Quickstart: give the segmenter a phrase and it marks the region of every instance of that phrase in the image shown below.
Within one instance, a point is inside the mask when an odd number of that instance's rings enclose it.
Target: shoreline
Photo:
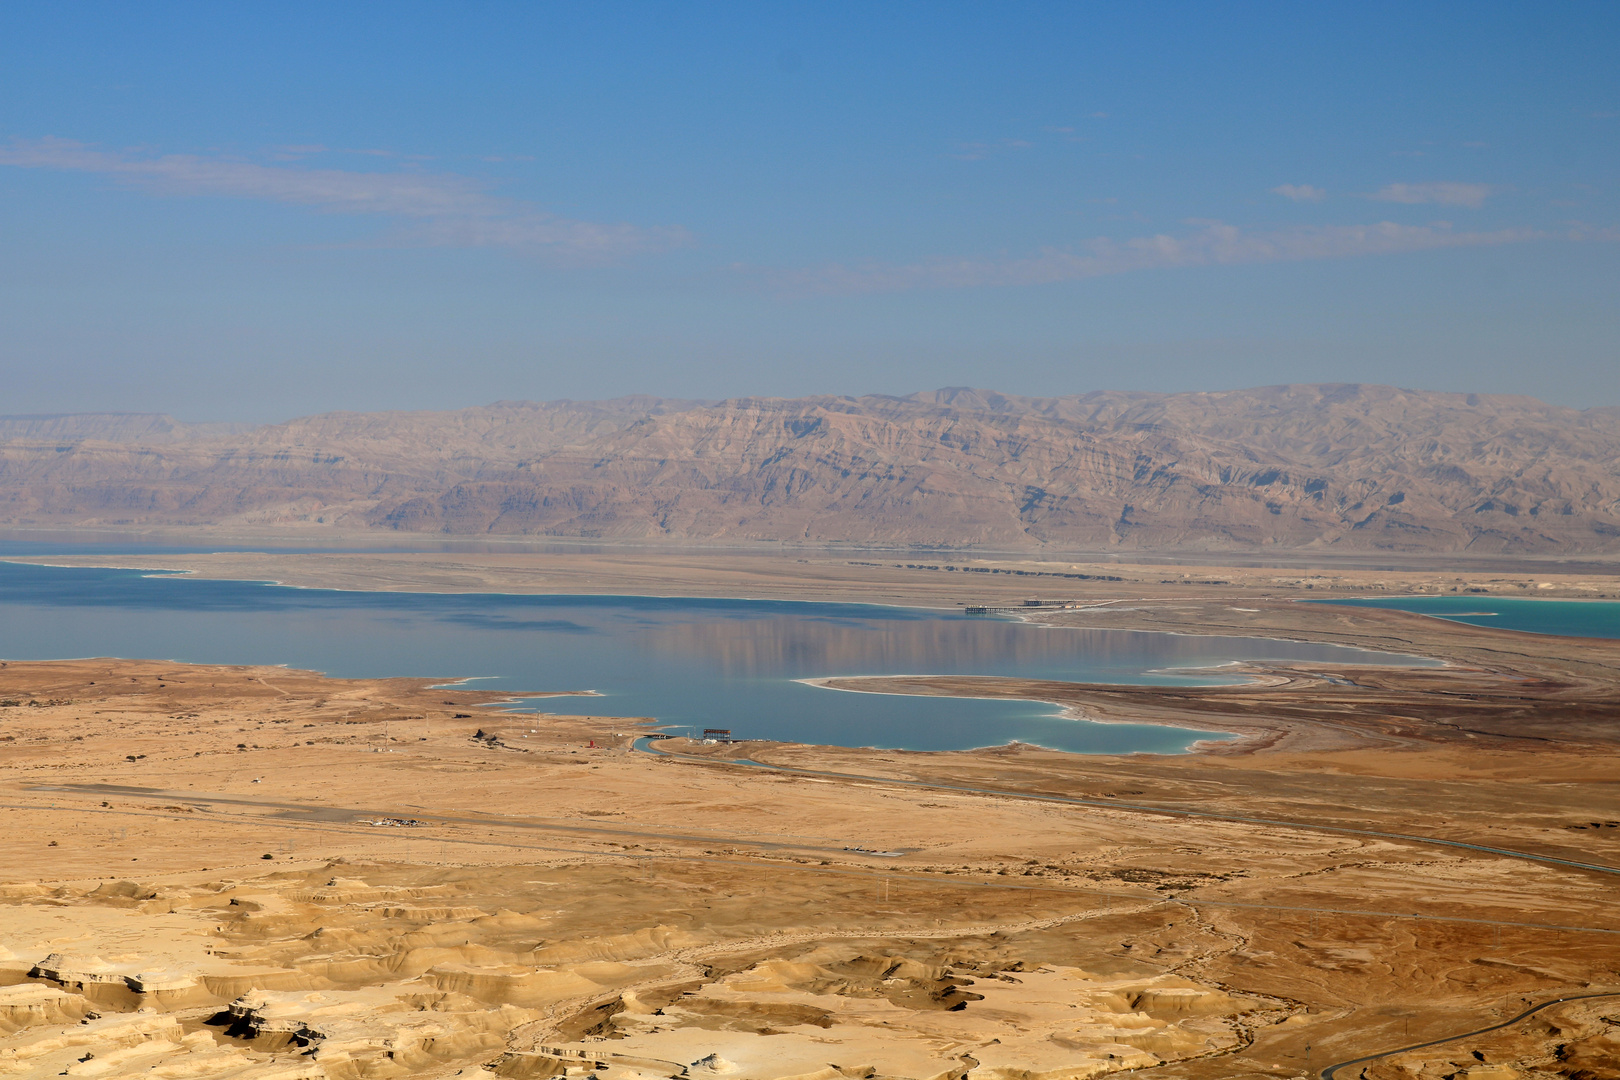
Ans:
[[[209,575],[197,569],[96,561],[109,556],[0,556],[0,563],[70,569],[109,569],[141,572],[157,579],[226,581],[305,591],[369,594],[409,594],[429,596],[483,595],[509,597],[636,599],[863,606],[905,610],[955,612],[961,605],[851,599],[825,600],[730,593],[693,593],[623,592],[588,590],[545,592],[532,590],[396,588],[304,584],[287,580],[248,576]],[[1082,606],[1027,610],[1002,609],[987,617],[1007,618],[1032,626],[1061,626],[1040,616],[1100,612],[1122,603],[1186,603],[1207,598],[1197,595],[1157,597],[1147,596],[1121,597]],[[1368,603],[1343,606],[1371,607],[1489,631],[1598,642],[1617,639],[1462,623],[1458,617],[1403,609],[1390,604]],[[1301,644],[1337,644],[1320,638],[1259,634],[1213,633],[1201,630],[1120,627],[1131,631],[1191,637],[1238,637]],[[1291,603],[1331,606],[1347,602],[1434,598],[1452,599],[1444,594],[1415,592],[1390,595],[1367,594],[1332,598],[1288,597]],[[1610,603],[1620,605],[1620,601],[1599,597],[1539,596],[1499,596],[1494,598],[1526,602]],[[1358,644],[1356,648],[1416,661],[1412,666],[1447,665],[1446,659]],[[1276,596],[1221,598],[1225,601],[1276,601]],[[66,562],[63,557],[91,561]]]
[[[372,595],[471,596],[527,597],[559,600],[570,599],[696,601],[821,606],[871,607],[896,610],[957,613],[972,618],[1003,618],[1033,627],[1065,628],[1060,624],[1041,619],[1040,615],[1082,614],[1101,611],[1116,603],[1182,603],[1203,599],[1196,596],[1158,597],[1134,597],[1092,605],[1022,611],[1002,610],[983,616],[968,616],[955,606],[861,600],[823,600],[730,594],[662,593],[599,591],[550,592],[501,590],[463,590],[404,588],[384,589],[300,584],[288,581],[254,577],[208,576],[190,568],[149,567],[109,563],[73,563],[46,561],[46,557],[0,557],[0,564],[42,566],[61,569],[104,569],[136,571],[151,575],[154,580],[221,581],[303,591]],[[1337,644],[1312,638],[1124,627],[1130,632],[1187,637],[1227,637],[1298,644]],[[1357,650],[1417,661],[1410,667],[1445,663],[1440,659],[1355,645]]]
[[[944,696],[967,700],[1019,700],[1051,706],[1057,710],[1052,716],[1078,723],[1090,723],[1108,726],[1138,725],[1160,727],[1208,736],[1218,733],[1203,729],[1187,728],[1167,720],[1139,720],[1086,715],[1075,706],[1061,702],[1035,698],[1009,698],[992,695],[977,695],[965,692],[940,695],[907,692],[903,690],[870,690],[852,686],[833,685],[837,682],[855,682],[865,679],[883,679],[928,678],[928,676],[901,676],[869,675],[865,676],[828,676],[797,679],[793,681],[823,689],[843,692],[915,697]],[[1225,739],[1198,738],[1179,751],[1171,752],[1138,750],[1130,751],[1072,751],[1017,739],[1002,743],[970,748],[974,750],[992,749],[997,746],[1025,745],[1057,753],[1070,753],[1096,757],[1123,757],[1136,755],[1176,756],[1200,753],[1205,747],[1226,746],[1253,736],[1238,732],[1222,732],[1229,737]],[[919,751],[902,748],[862,748],[856,749],[893,749],[913,753],[940,753],[953,751]],[[984,678],[989,679],[1004,678],[997,676],[954,676],[959,679]],[[1078,686],[1106,686],[1119,684],[1074,683]]]
[[[506,597],[686,600],[700,601],[859,606],[931,611],[957,611],[956,607],[849,600],[815,600],[727,594],[656,593],[630,593],[601,591],[551,592],[486,589],[479,590],[402,588],[386,589],[303,584],[276,579],[252,577],[210,576],[190,568],[153,567],[97,562],[73,563],[51,561],[49,556],[0,556],[0,563],[40,566],[63,569],[104,569],[140,572],[157,579],[203,581],[223,581],[307,591],[385,595],[396,594],[432,596],[497,596]]]
[[[1216,731],[1233,738],[1196,741],[1178,753],[1196,756],[1262,753],[1281,745],[1322,738],[1347,745],[1365,743],[1383,722],[1375,717],[1359,736],[1307,702],[1308,696],[1342,682],[1353,693],[1364,672],[1392,687],[1405,681],[1418,702],[1433,695],[1425,675],[1477,684],[1493,700],[1501,681],[1575,680],[1572,686],[1597,688],[1596,680],[1620,679],[1620,651],[1612,640],[1567,637],[1480,626],[1385,606],[1318,603],[1329,598],[1278,588],[1260,598],[1241,581],[1204,582],[1166,581],[1158,596],[1143,595],[1145,582],[1109,582],[1113,597],[1094,588],[1078,606],[1050,604],[1007,612],[1018,625],[1104,629],[1193,637],[1348,647],[1364,655],[1305,661],[1231,660],[1244,682],[1170,685],[1091,683],[992,675],[822,675],[794,680],[824,689],[842,689],[840,679],[860,679],[859,692],[988,700],[1015,698],[1052,707],[1063,719],[1092,723],[1133,723],[1191,731]],[[298,563],[327,577],[319,581],[278,579],[232,573],[250,569],[238,560],[177,567],[169,559],[98,557],[4,557],[0,561],[68,569],[92,566],[297,589],[350,593],[530,597],[787,604],[795,607],[834,604],[929,613],[949,610],[950,593],[850,597],[818,586],[829,576],[849,583],[872,572],[870,563],[809,566],[815,598],[763,588],[741,591],[712,588],[643,593],[596,562],[567,591],[556,591],[557,581],[532,579],[559,569],[551,563],[508,565],[379,560]],[[491,580],[425,587],[423,570],[486,575],[526,574],[525,588],[494,588]],[[803,560],[778,560],[749,573],[802,579],[807,569]],[[1246,695],[1252,703],[1250,716],[1230,716],[1231,702]],[[327,570],[347,572],[364,566],[365,575],[334,583]],[[661,562],[650,569],[667,586],[674,568]],[[934,575],[928,585],[953,587],[961,582]],[[1386,707],[1398,715],[1406,710],[1394,696]],[[1355,716],[1367,706],[1346,701]],[[579,692],[542,691],[535,698]],[[394,574],[382,589],[377,574]],[[891,568],[876,568],[893,581]]]
[[[1054,752],[1086,754],[1101,757],[1117,757],[1136,753],[1169,754],[1233,753],[1262,748],[1280,734],[1273,724],[1257,732],[1253,724],[1235,726],[1214,716],[1195,717],[1115,716],[1047,695],[1032,695],[1022,699],[1051,708],[1050,716],[1077,723],[1095,723],[1115,727],[1133,724],[1188,733],[1188,741],[1176,749],[1069,749],[1042,746]],[[963,700],[1006,701],[1008,695],[974,692],[974,688],[1021,681],[1049,682],[1016,675],[966,675],[911,673],[851,676],[819,675],[788,680],[818,688],[912,697],[932,695],[912,687],[929,682],[958,682],[943,695]],[[1060,679],[1061,685],[1075,691],[1119,690],[1129,686],[1144,691],[1159,689],[1241,689],[1254,692],[1285,684],[1288,678],[1271,671],[1271,665],[1294,662],[1259,656],[1171,669],[1150,666],[1139,673],[1146,678],[1178,672],[1181,679],[1231,668],[1231,681],[1111,683]],[[1324,657],[1307,663],[1342,668],[1431,668],[1443,666],[1445,662],[1408,653],[1356,648],[1363,656]],[[1174,634],[1181,637],[1228,638],[1262,644],[1267,642],[1317,644],[1307,637],[1260,634],[1195,634],[1188,630],[1120,628],[1131,634]],[[524,705],[545,698],[567,696],[600,696],[601,691],[549,690],[511,693],[503,702],[503,711],[518,715],[532,711]],[[1015,613],[1014,623],[1029,627],[1052,626],[1045,616],[1060,615],[1082,617],[1101,608],[1081,607],[1042,612]],[[810,608],[823,605],[848,606],[845,601],[783,600],[754,601],[739,597],[715,598],[724,603],[788,604]],[[417,593],[413,590],[376,591],[353,589],[340,591],[353,595],[365,595],[475,596],[484,594]],[[406,672],[404,677],[438,679],[437,686],[447,686],[500,676],[422,676]],[[642,599],[638,594],[597,593],[595,600]],[[508,596],[554,596],[565,601],[581,594],[504,593]],[[78,568],[31,559],[17,565],[42,565],[70,569]],[[264,579],[223,579],[245,584],[266,585]],[[1376,652],[1395,662],[1381,664],[1367,655]],[[902,605],[881,604],[869,606],[892,610]],[[1115,606],[1111,613],[1128,613],[1130,608]],[[673,723],[653,715],[651,724]],[[840,743],[803,743],[810,746],[836,746]],[[978,750],[1006,743],[986,742]],[[196,577],[182,570],[192,580],[222,580]],[[906,607],[913,611],[934,611],[939,609]],[[885,682],[893,689],[873,689]],[[697,599],[690,597],[672,597],[675,601]],[[128,570],[146,570],[151,568],[117,567]],[[270,584],[265,587],[290,587],[282,584]],[[1329,642],[1328,648],[1345,648]],[[166,569],[157,578],[167,577]]]
[[[434,596],[485,594],[507,597],[609,598],[808,605],[843,604],[931,613],[950,612],[964,578],[987,578],[993,575],[911,573],[864,563],[813,564],[781,558],[741,568],[667,559],[647,566],[560,559],[473,561],[430,558],[320,557],[289,560],[259,555],[208,560],[105,556],[88,557],[5,557],[3,561],[68,569],[90,566],[171,574],[186,580],[223,580],[313,591]],[[1128,580],[1123,566],[1110,566],[1121,580],[1097,584],[1072,597],[1084,607],[1047,605],[1006,612],[1020,625],[1094,628],[1195,637],[1228,637],[1260,642],[1346,646],[1378,659],[1332,658],[1309,662],[1315,667],[1338,669],[1362,664],[1411,672],[1447,672],[1470,679],[1469,670],[1530,665],[1522,674],[1554,668],[1585,683],[1591,677],[1620,678],[1620,655],[1609,640],[1558,637],[1468,624],[1382,606],[1324,604],[1306,588],[1322,578],[1269,578],[1267,591],[1242,576],[1206,571],[1202,580]],[[1268,725],[1270,733],[1256,736],[1251,722],[1236,731],[1219,713],[1145,718],[1134,704],[1122,720],[1190,730],[1219,730],[1240,737],[1216,744],[1219,751],[1234,741],[1264,743],[1287,726]],[[1028,596],[1027,580],[992,583],[1013,596]],[[1032,693],[1026,699],[1054,706],[1062,716],[1071,703]],[[1105,687],[1109,684],[1064,683],[1065,693]],[[274,561],[284,572],[278,578],[264,575]],[[657,592],[636,591],[656,578]],[[975,599],[987,583],[974,580]],[[1151,700],[1147,687],[1138,700]]]
[[[476,547],[500,548],[500,553],[545,557],[569,548],[625,553],[638,556],[723,554],[800,555],[914,557],[1082,562],[1108,565],[1207,566],[1376,570],[1396,564],[1469,564],[1475,573],[1513,573],[1523,569],[1575,566],[1578,573],[1620,576],[1620,553],[1607,550],[1568,552],[1478,553],[1465,550],[1439,551],[1303,547],[1062,547],[1039,544],[1018,547],[958,546],[853,541],[705,540],[508,533],[446,533],[369,529],[349,530],[327,526],[133,525],[10,524],[0,525],[0,543],[110,544],[107,540],[137,546],[205,548],[213,544],[247,551],[382,554],[477,554]]]
[[[172,989],[95,1002],[99,1025],[200,1023],[260,989],[385,1069],[380,1050],[485,1029],[495,1009],[516,1045],[596,1047],[589,1030],[622,1003],[633,1024],[659,1007],[695,1039],[755,1045],[736,1012],[777,1007],[780,972],[804,970],[842,985],[881,958],[853,1004],[810,987],[817,1013],[770,1015],[774,1050],[812,1015],[806,1062],[828,1059],[827,1038],[855,1039],[852,1015],[947,1020],[982,1040],[1032,1039],[1118,1016],[1086,995],[1121,994],[1169,1038],[1187,1012],[1242,1018],[1269,1060],[1379,1033],[1389,999],[1385,973],[1342,962],[1345,950],[1366,950],[1405,971],[1415,1030],[1452,1030],[1501,995],[1495,983],[1604,978],[1620,957],[1613,907],[1620,828],[1592,830],[1593,817],[1620,819],[1613,792],[1615,750],[1547,727],[1545,740],[1486,739],[1448,725],[1488,728],[1495,702],[1521,700],[1527,689],[1489,671],[1357,667],[1354,685],[1332,685],[1296,668],[1262,694],[1245,687],[1105,687],[1080,704],[1113,717],[1234,714],[1285,733],[1241,753],[1084,755],[1015,744],[961,752],[904,752],[750,741],[742,746],[653,739],[681,756],[632,752],[650,726],[617,718],[504,712],[512,694],[426,679],[337,679],[295,669],[98,660],[0,663],[0,730],[0,879],[0,968],[19,991],[71,1003],[125,972],[173,972]],[[65,983],[29,974],[70,936],[86,975],[52,966]],[[1472,957],[1509,960],[1483,987],[1447,975]],[[328,1008],[358,989],[382,1007],[335,1018]],[[1532,691],[1585,708],[1582,687]],[[1208,1030],[1192,1022],[1186,1053],[1200,1052]],[[469,1068],[491,1057],[477,1042],[463,1044]],[[999,696],[1032,696],[1038,685],[1001,685]],[[915,1036],[885,1025],[882,1046]],[[1375,615],[1353,627],[1407,626]],[[61,1029],[93,1034],[71,1011]],[[1028,1013],[1057,992],[1061,1009]]]

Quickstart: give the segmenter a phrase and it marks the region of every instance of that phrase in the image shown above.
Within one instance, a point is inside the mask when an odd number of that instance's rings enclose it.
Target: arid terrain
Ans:
[[[294,670],[104,659],[0,664],[0,1075],[304,1078],[601,1075],[605,1077],[955,1077],[1069,1080],[1125,1072],[1170,1078],[1286,1077],[1527,1017],[1495,1030],[1342,1068],[1337,1078],[1620,1078],[1620,671],[1620,642],[1513,634],[1387,611],[1300,605],[1292,600],[1355,591],[1614,596],[1620,583],[1600,572],[1317,571],[981,560],[949,570],[930,562],[599,553],[570,556],[234,555],[89,560],[337,587],[846,597],[944,605],[1059,600],[1026,615],[1041,621],[1331,640],[1435,657],[1444,668],[1256,666],[1249,686],[1166,688],[938,679],[857,688],[1046,698],[1094,718],[1189,724],[1244,736],[1193,755],[1088,757],[1023,746],[931,754],[762,743],[637,742],[641,721],[568,716],[566,696],[540,700],[547,714],[503,712],[495,696],[424,679],[342,680]]]
[[[1620,410],[1557,408],[1529,398],[1420,392],[1365,385],[1307,385],[1200,394],[1100,393],[1058,398],[1027,398],[961,388],[913,395],[698,402],[632,397],[600,402],[504,403],[444,412],[321,415],[265,426],[182,424],[160,415],[0,417],[0,525],[300,530],[316,537],[340,529],[427,534],[924,545],[950,549],[1224,550],[1311,549],[1414,552],[1613,553],[1620,523]]]

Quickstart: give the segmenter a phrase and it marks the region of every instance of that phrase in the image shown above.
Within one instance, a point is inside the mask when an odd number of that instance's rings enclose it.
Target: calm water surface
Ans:
[[[1307,643],[1101,630],[1055,629],[941,611],[846,604],[660,598],[340,592],[104,569],[58,568],[0,563],[0,655],[11,660],[114,656],[206,663],[280,664],[347,677],[422,676],[476,679],[475,688],[499,690],[593,690],[601,696],[531,700],[527,710],[654,718],[664,725],[731,728],[737,736],[823,744],[928,750],[963,749],[1017,740],[1080,753],[1177,752],[1213,733],[1146,725],[1105,725],[1065,719],[1044,703],[848,693],[811,687],[793,680],[831,675],[952,673],[1140,684],[1187,684],[1229,681],[1216,672],[1178,672],[1252,658],[1332,663],[1425,663],[1413,658]]]
[[[1346,599],[1321,602],[1342,605],[1386,608],[1424,614],[1475,625],[1550,635],[1610,638],[1620,638],[1620,603],[1600,601],[1539,599],[1480,596],[1476,595]]]

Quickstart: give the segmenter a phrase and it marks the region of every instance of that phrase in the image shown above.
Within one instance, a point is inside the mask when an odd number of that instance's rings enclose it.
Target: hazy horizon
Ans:
[[[1327,386],[1336,385],[1386,388],[1418,395],[1434,393],[1484,397],[1527,398],[1560,408],[1559,403],[1529,393],[1476,394],[1467,390],[1436,390],[1391,384],[1351,383],[1294,384],[1240,387],[1213,391],[1164,391],[1099,388],[1058,395],[1019,395],[988,386],[941,386],[894,393],[844,393],[833,391],[793,396],[764,394],[709,398],[681,398],[630,391],[598,398],[502,399],[464,404],[376,410],[343,409],[321,410],[259,420],[233,420],[203,415],[182,415],[167,410],[115,409],[23,413],[0,413],[0,422],[90,416],[163,417],[186,425],[241,429],[257,426],[269,426],[332,413],[441,412],[508,406],[605,403],[643,398],[711,407],[749,399],[790,401],[823,398],[854,400],[870,397],[901,399],[946,392],[976,392],[1037,399],[1083,397],[1093,394],[1173,395],[1180,394],[1238,394],[1286,386]],[[1571,405],[1563,407],[1579,410],[1612,409],[1615,405]]]

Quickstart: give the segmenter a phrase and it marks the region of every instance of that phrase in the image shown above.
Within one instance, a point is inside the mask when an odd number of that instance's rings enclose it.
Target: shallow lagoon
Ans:
[[[1620,602],[1546,599],[1470,595],[1466,596],[1421,596],[1362,598],[1310,602],[1394,609],[1428,615],[1474,625],[1549,635],[1609,638],[1620,638]]]
[[[662,725],[731,728],[737,736],[824,744],[926,750],[962,749],[1018,741],[1085,753],[1179,752],[1196,740],[1224,735],[1151,725],[1097,724],[1066,719],[1045,703],[849,693],[810,687],[794,680],[835,675],[892,674],[984,674],[1078,681],[1170,685],[1230,681],[1216,671],[1184,671],[1253,658],[1331,663],[1423,663],[1412,658],[1326,645],[1260,639],[1046,628],[946,611],[862,605],[677,598],[341,592],[107,569],[60,568],[0,563],[0,655],[12,660],[115,655],[205,663],[279,664],[348,677],[421,676],[474,679],[479,690],[595,690],[600,696],[528,700],[520,709],[654,718]]]

